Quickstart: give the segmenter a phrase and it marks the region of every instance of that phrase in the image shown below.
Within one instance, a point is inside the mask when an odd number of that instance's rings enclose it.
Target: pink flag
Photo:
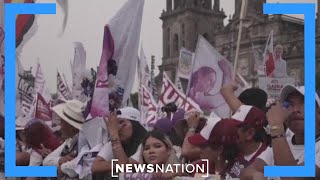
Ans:
[[[108,68],[108,63],[109,59],[111,59],[114,53],[114,42],[108,26],[105,26],[104,31],[103,48],[99,66],[98,70],[96,83],[93,97],[92,99],[91,110],[90,112],[92,117],[94,117],[99,116],[104,117],[108,114],[109,110],[109,101],[108,80],[108,72],[106,71]]]

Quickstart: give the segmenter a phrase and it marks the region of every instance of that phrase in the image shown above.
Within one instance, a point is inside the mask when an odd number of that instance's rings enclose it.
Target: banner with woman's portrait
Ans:
[[[213,112],[217,113],[221,117],[229,117],[229,108],[225,101],[220,92],[221,87],[232,79],[232,69],[231,65],[212,45],[201,36],[199,37],[195,54],[193,70],[188,89],[187,96],[194,100],[200,107],[204,112]]]

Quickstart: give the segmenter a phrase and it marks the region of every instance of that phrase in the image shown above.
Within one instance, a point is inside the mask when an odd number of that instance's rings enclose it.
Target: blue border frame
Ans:
[[[304,63],[305,71],[304,69],[305,83],[305,149],[305,157],[304,166],[281,166],[265,167],[265,176],[271,177],[315,177],[315,66],[315,33],[316,29],[315,24],[316,18],[315,7],[316,7],[314,3],[282,3],[278,4],[268,3],[263,5],[264,14],[304,14],[304,59]]]
[[[5,4],[5,30],[6,34],[5,43],[5,72],[6,76],[5,91],[5,137],[5,177],[57,177],[57,167],[29,166],[27,167],[15,165],[16,155],[15,138],[16,134],[15,129],[15,63],[16,56],[15,51],[15,18],[17,14],[56,14],[56,4],[49,4],[44,3],[40,4]],[[305,52],[305,59],[304,63],[305,67],[305,112],[310,112],[305,114],[305,127],[314,127],[305,132],[305,165],[301,166],[265,167],[265,176],[294,177],[315,177],[315,102],[315,93],[314,95],[315,87],[315,4],[299,4],[295,3],[293,4],[264,4],[264,13],[273,14],[304,14],[305,18],[304,48]]]
[[[15,39],[16,29],[16,15],[21,14],[56,14],[56,4],[40,3],[25,4],[21,3],[5,3],[5,24],[5,30],[6,34],[5,43],[5,106],[5,177],[57,177],[57,168],[53,166],[49,167],[39,166],[16,166],[16,146],[15,144],[16,140],[15,123],[16,105],[15,107],[16,99],[16,89],[15,85],[16,69],[16,43]]]

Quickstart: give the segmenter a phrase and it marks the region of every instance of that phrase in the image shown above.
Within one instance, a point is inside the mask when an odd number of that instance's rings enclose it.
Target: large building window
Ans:
[[[198,29],[198,24],[199,23],[195,22],[194,27],[195,33],[197,33]]]
[[[185,34],[185,27],[184,23],[181,24],[181,28],[182,36],[186,35]]]
[[[178,52],[179,50],[179,39],[178,34],[175,34],[174,36],[173,43],[173,47],[175,52]]]
[[[167,28],[167,57],[170,57],[170,28]]]

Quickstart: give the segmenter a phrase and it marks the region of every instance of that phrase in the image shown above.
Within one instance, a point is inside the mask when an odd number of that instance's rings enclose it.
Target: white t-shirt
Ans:
[[[287,141],[289,145],[291,151],[294,157],[294,158],[297,162],[297,164],[303,164],[304,162],[304,145],[293,145],[292,143],[293,133],[290,132],[292,131],[288,131],[286,132],[287,136]],[[268,147],[258,158],[262,160],[269,166],[273,166],[275,165],[274,161],[274,157],[273,150],[271,147]],[[316,164],[319,168],[320,166],[320,141],[317,141],[315,145],[316,147]],[[273,179],[281,179],[279,178],[270,178]]]
[[[34,150],[31,150],[30,160],[29,162],[29,166],[38,166],[42,165],[43,159],[44,159],[39,153]]]
[[[287,132],[287,141],[290,149],[294,157],[298,164],[302,164],[304,161],[304,145],[293,145],[292,142],[293,134],[288,131]],[[263,160],[268,166],[274,166],[274,156],[272,147],[268,147],[258,158]]]
[[[107,161],[110,161],[115,158],[114,157],[112,149],[112,145],[110,141],[106,143],[102,148],[98,154],[98,156],[102,157],[103,159]],[[138,162],[142,163],[142,151],[141,153],[142,149],[142,146],[141,143],[137,149],[136,153],[131,156],[130,158]]]
[[[246,161],[251,161],[251,160],[254,156],[259,150],[262,146],[263,145],[261,142],[260,144],[256,151],[253,153],[249,155],[245,155],[244,158]]]

